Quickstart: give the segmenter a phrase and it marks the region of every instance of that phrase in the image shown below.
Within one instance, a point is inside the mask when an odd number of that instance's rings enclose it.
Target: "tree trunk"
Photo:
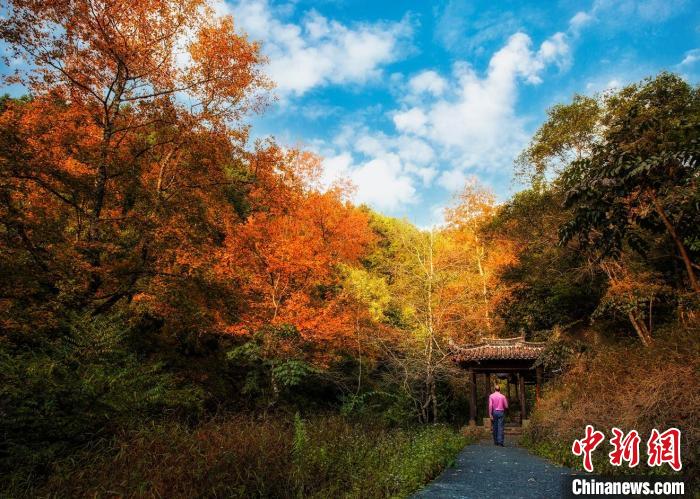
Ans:
[[[636,318],[632,311],[628,312],[628,317],[639,337],[642,343],[646,347],[650,347],[653,341],[651,336],[648,331],[646,326],[643,321]]]
[[[477,264],[478,272],[481,278],[482,282],[482,297],[484,305],[485,319],[487,330],[491,331],[491,320],[489,311],[488,298],[488,293],[486,277],[485,272],[483,268],[482,261],[484,254],[484,246],[479,245],[479,241],[477,237],[477,247],[476,251],[477,255]]]
[[[356,326],[358,349],[358,376],[356,394],[359,394],[361,389],[362,375],[362,360],[361,337],[361,331],[359,321],[359,314],[360,313],[356,312]]]
[[[114,95],[111,102],[107,100],[103,101],[104,113],[102,123],[98,123],[102,128],[102,138],[92,194],[92,207],[88,216],[88,224],[87,239],[90,244],[87,254],[88,261],[93,268],[90,272],[88,287],[88,293],[94,295],[102,284],[102,278],[97,270],[101,265],[101,258],[100,249],[94,245],[100,240],[99,225],[102,211],[104,207],[108,177],[108,167],[116,123],[119,115],[121,99],[125,88],[125,69],[120,62],[117,68],[114,84]]]
[[[657,197],[653,194],[651,195],[655,208],[655,210],[661,219],[669,234],[673,240],[677,248],[684,263],[691,287],[696,292],[700,292],[700,283],[695,275],[693,267],[693,263],[690,258],[681,238],[680,238]]]
[[[436,385],[434,377],[431,381],[431,394],[433,414],[432,415],[432,421],[435,425],[438,421],[438,408],[436,392]]]
[[[522,420],[527,419],[527,406],[525,386],[524,380],[524,376],[520,373],[518,373],[519,397],[519,401],[521,409],[521,426],[522,424]]]

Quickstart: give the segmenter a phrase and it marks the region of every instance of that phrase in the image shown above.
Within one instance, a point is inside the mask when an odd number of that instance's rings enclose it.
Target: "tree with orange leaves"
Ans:
[[[453,293],[462,297],[462,303],[465,307],[461,312],[463,333],[470,330],[470,339],[474,340],[484,336],[494,335],[498,329],[494,323],[494,309],[507,291],[500,281],[499,272],[516,260],[514,244],[508,239],[492,235],[489,237],[484,229],[493,218],[497,209],[494,194],[478,185],[469,182],[458,196],[456,205],[446,210],[447,227],[446,234],[451,243],[448,257],[460,277],[454,285]]]
[[[27,272],[41,274],[45,292],[62,295],[77,305],[104,312],[122,299],[148,295],[148,287],[179,278],[216,280],[209,268],[210,246],[219,244],[228,219],[237,217],[229,202],[247,190],[252,166],[262,163],[244,149],[247,134],[244,128],[231,128],[244,112],[264,105],[261,92],[271,85],[261,74],[259,46],[236,33],[231,17],[217,18],[205,1],[147,0],[140,2],[80,0],[76,2],[11,0],[0,24],[0,37],[13,49],[12,56],[24,58],[32,69],[6,77],[7,82],[21,82],[32,92],[32,100],[5,102],[0,119],[4,132],[0,153],[2,218],[9,230],[7,245],[26,255]]]
[[[237,332],[256,330],[266,324],[294,326],[305,338],[325,343],[331,347],[342,345],[353,331],[352,318],[343,303],[340,285],[342,277],[339,265],[356,265],[372,240],[367,221],[367,215],[344,200],[345,194],[339,187],[322,192],[309,185],[320,163],[317,157],[291,150],[283,163],[290,169],[276,178],[278,185],[266,189],[267,203],[263,210],[261,204],[227,240],[228,249],[222,260],[236,280],[240,281],[247,305],[241,321],[229,330]],[[256,194],[252,193],[251,202],[256,203]]]

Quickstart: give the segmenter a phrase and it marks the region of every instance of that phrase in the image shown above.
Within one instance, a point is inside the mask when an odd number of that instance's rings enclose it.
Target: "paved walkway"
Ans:
[[[463,498],[475,499],[506,498],[557,498],[562,496],[562,480],[561,475],[571,473],[570,469],[557,466],[542,458],[534,456],[524,449],[507,442],[505,447],[499,447],[487,442],[466,446],[458,456],[454,466],[447,469],[437,478],[414,495],[414,499]]]

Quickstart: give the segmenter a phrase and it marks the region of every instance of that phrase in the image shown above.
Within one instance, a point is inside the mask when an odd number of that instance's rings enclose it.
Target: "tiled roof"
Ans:
[[[527,342],[521,337],[504,339],[502,338],[490,338],[485,340],[481,343],[473,345],[451,345],[452,354],[455,361],[460,362],[491,360],[515,359],[532,360],[536,359],[544,349],[545,344],[538,342]]]

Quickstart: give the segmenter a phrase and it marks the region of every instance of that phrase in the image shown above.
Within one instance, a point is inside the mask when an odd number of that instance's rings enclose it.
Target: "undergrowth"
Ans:
[[[257,420],[247,416],[213,419],[193,429],[181,423],[163,422],[124,433],[111,441],[55,464],[48,481],[39,488],[6,490],[10,496],[57,497],[320,497],[378,498],[406,496],[439,474],[444,467],[450,465],[467,440],[448,427],[434,426],[389,429],[370,424],[352,423],[339,416],[316,416],[308,421],[297,416],[294,420],[269,418]]]
[[[653,347],[646,349],[635,343],[600,346],[589,350],[573,361],[565,374],[551,384],[538,404],[522,442],[535,452],[567,466],[582,470],[580,457],[574,456],[571,451],[573,440],[582,438],[587,424],[605,433],[606,439],[593,454],[594,472],[602,474],[641,474],[648,475],[673,473],[667,465],[651,468],[646,465],[646,445],[651,429],[656,428],[660,431],[673,427],[681,429],[681,455],[683,463],[682,475],[697,483],[700,457],[700,393],[697,389],[700,370],[700,339],[696,330],[678,330],[661,332]],[[612,426],[627,432],[636,428],[641,437],[639,466],[631,469],[627,466],[613,467],[608,460]]]

